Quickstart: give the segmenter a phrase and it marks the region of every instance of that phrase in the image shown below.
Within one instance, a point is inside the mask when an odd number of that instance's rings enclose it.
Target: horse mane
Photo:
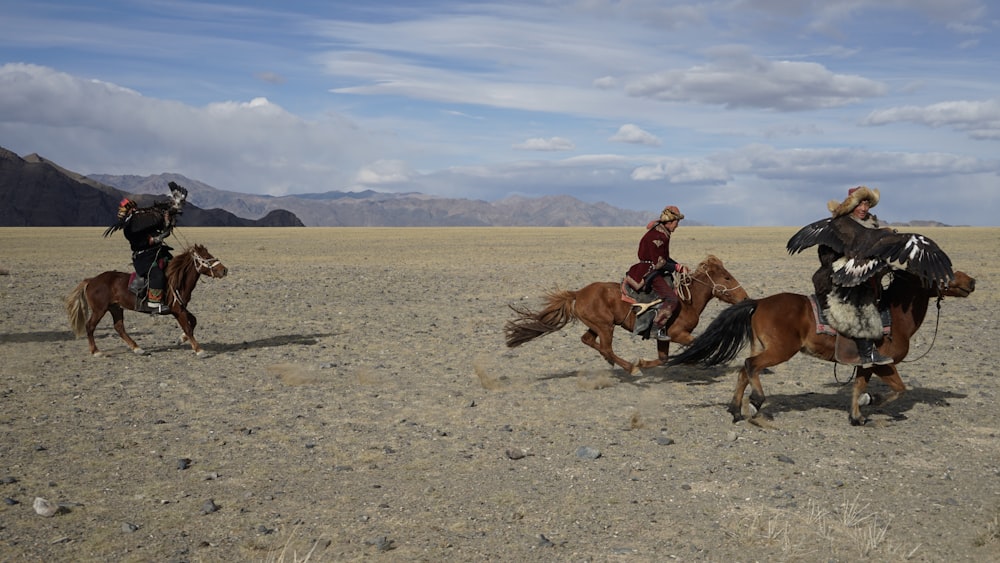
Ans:
[[[198,252],[207,253],[207,251],[203,245],[197,244],[187,247],[184,252],[173,257],[169,262],[165,272],[168,288],[177,289],[183,287],[184,280],[187,273],[195,267],[193,255]]]

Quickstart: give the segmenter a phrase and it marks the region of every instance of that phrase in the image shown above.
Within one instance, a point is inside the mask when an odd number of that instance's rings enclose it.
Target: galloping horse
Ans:
[[[698,325],[700,315],[709,301],[714,297],[731,304],[747,299],[748,295],[737,280],[727,271],[720,259],[710,254],[693,272],[685,289],[678,292],[683,296],[690,293],[682,300],[668,331],[670,337],[669,341],[657,341],[658,357],[653,360],[639,360],[633,364],[616,355],[611,347],[615,325],[633,331],[637,318],[637,307],[622,299],[621,284],[616,282],[595,282],[576,291],[556,290],[545,296],[546,306],[538,312],[510,305],[519,316],[505,325],[507,347],[515,347],[541,336],[561,330],[572,320],[579,320],[588,327],[581,339],[585,344],[595,349],[612,365],[617,364],[631,375],[640,375],[641,369],[659,366],[667,360],[670,341],[686,345],[694,339],[690,332]]]
[[[66,297],[65,304],[70,324],[76,336],[87,335],[91,355],[100,356],[95,342],[94,329],[107,312],[111,313],[116,331],[134,353],[143,355],[145,351],[125,332],[123,309],[136,310],[137,296],[128,289],[130,274],[116,271],[106,271],[92,278],[85,279]],[[218,278],[226,277],[228,269],[201,245],[195,245],[170,260],[166,269],[167,285],[167,304],[184,333],[182,339],[188,341],[199,356],[203,351],[193,336],[197,320],[186,308],[200,275]],[[85,320],[88,310],[91,312],[89,320]]]
[[[756,300],[748,300],[725,309],[684,352],[669,360],[668,365],[691,364],[714,366],[731,361],[750,341],[751,353],[740,369],[735,391],[727,408],[735,423],[743,419],[742,404],[747,385],[752,385],[749,410],[751,418],[756,415],[765,399],[759,376],[764,369],[785,362],[800,352],[828,361],[835,361],[837,336],[817,332],[817,320],[808,296],[791,293],[780,293]],[[906,390],[895,365],[904,359],[909,350],[910,340],[925,319],[930,297],[966,297],[975,290],[975,280],[963,272],[957,271],[949,284],[929,289],[918,277],[898,270],[881,297],[881,306],[888,306],[891,317],[891,333],[880,343],[879,352],[893,358],[894,364],[858,368],[852,394],[849,418],[852,425],[863,425],[867,420],[861,417],[860,405],[883,405],[896,399]],[[886,396],[867,394],[866,389],[872,374],[879,376],[892,390]]]

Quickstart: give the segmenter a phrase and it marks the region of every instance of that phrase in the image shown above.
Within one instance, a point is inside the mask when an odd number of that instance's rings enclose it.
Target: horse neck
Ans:
[[[189,253],[185,253],[173,259],[177,265],[176,269],[168,274],[168,283],[171,287],[171,291],[176,291],[185,303],[189,300],[200,276],[195,262]]]
[[[688,287],[691,295],[691,307],[693,311],[700,315],[714,295],[714,284],[709,277],[707,271],[699,268],[692,277],[692,280]]]
[[[906,282],[899,282],[885,291],[889,300],[889,304],[892,311],[894,328],[902,329],[904,324],[912,326],[911,335],[919,329],[926,317],[931,296],[928,290],[918,283]]]

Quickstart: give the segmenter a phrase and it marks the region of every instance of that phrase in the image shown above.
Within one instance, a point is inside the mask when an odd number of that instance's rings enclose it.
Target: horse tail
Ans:
[[[702,334],[695,339],[688,348],[680,354],[673,357],[667,362],[667,366],[698,364],[708,367],[726,363],[734,359],[753,337],[753,331],[751,322],[757,306],[757,300],[747,299],[725,309],[712,321]]]
[[[86,334],[86,317],[89,312],[89,306],[85,294],[86,288],[90,280],[89,278],[80,282],[70,293],[65,299],[65,306],[71,328],[75,335],[79,337]]]
[[[518,315],[516,319],[507,322],[505,326],[506,345],[512,348],[547,334],[561,330],[572,320],[577,318],[574,309],[576,291],[560,290],[553,290],[545,296],[545,307],[539,311],[533,311],[527,308],[510,305],[511,309]]]

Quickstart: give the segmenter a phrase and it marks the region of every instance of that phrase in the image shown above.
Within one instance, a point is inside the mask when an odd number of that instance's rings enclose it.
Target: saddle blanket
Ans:
[[[837,336],[838,332],[828,324],[828,320],[825,314],[820,308],[815,294],[811,294],[809,299],[816,322],[816,333]],[[883,335],[886,336],[890,334],[891,330],[891,315],[888,309],[879,309],[881,319],[883,328]]]

